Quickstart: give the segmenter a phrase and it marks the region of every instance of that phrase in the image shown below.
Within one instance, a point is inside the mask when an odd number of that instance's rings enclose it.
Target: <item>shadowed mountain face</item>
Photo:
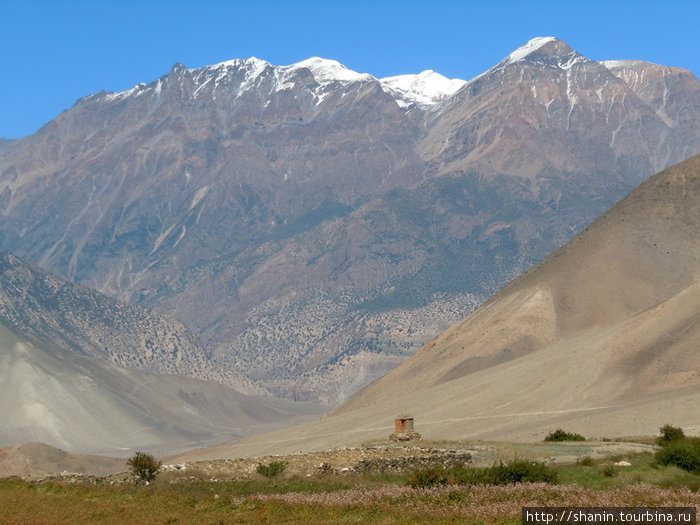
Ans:
[[[67,352],[95,357],[121,367],[214,380],[246,392],[260,394],[266,393],[237,372],[212,364],[198,342],[180,321],[166,315],[158,314],[143,308],[122,303],[93,290],[61,279],[9,253],[0,253],[0,322],[42,346],[49,342],[52,346]]]
[[[659,427],[670,422],[695,435],[700,429],[700,235],[700,155],[651,177],[578,236],[523,275],[514,280],[471,315],[448,329],[393,371],[361,391],[323,420],[250,439],[244,439],[186,456],[190,458],[253,456],[277,449],[281,453],[303,444],[309,450],[349,445],[390,435],[395,415],[408,411],[415,417],[416,430],[429,439],[470,439],[539,440],[558,427],[593,437],[656,435]]]
[[[32,342],[0,323],[0,392],[3,402],[0,408],[0,443],[6,447],[28,442],[41,442],[73,452],[127,456],[138,450],[147,450],[163,455],[216,443],[234,436],[241,436],[297,421],[294,410],[242,395],[217,383],[163,374],[155,374],[119,368],[103,360],[58,349],[47,342]]]
[[[282,68],[257,59],[238,60],[194,70],[179,65],[157,81],[118,94],[99,93],[81,100],[31,137],[3,145],[0,154],[0,246],[56,273],[128,302],[157,309],[181,319],[223,367],[240,371],[272,392],[293,398],[337,402],[397,365],[431,337],[464,316],[505,283],[561,245],[650,174],[700,151],[700,89],[693,73],[640,63],[625,68],[586,59],[559,40],[537,38],[458,90],[409,100],[421,83],[381,81],[318,58]]]

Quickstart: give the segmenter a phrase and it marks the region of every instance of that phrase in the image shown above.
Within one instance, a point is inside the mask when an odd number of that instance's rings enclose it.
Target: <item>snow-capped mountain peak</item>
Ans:
[[[428,106],[433,105],[450,96],[464,85],[466,81],[459,79],[450,79],[432,70],[426,70],[418,74],[408,74],[382,78],[380,81],[384,90],[396,98],[400,106],[406,106],[414,103],[420,106]]]
[[[477,80],[488,74],[506,69],[510,66],[527,63],[568,71],[575,66],[594,62],[574,50],[565,42],[554,37],[535,37],[511,53],[495,66],[474,78],[470,82]]]
[[[345,82],[354,81],[369,80],[375,78],[368,74],[359,73],[348,68],[339,62],[334,60],[317,57],[312,57],[291,65],[281,67],[287,71],[292,72],[302,68],[309,69],[317,82],[322,83],[334,81],[340,81]]]
[[[226,60],[225,62],[221,62],[212,66],[206,66],[201,69],[204,70],[217,70],[221,71],[233,68],[246,70],[247,74],[251,76],[258,76],[267,68],[273,66],[266,60],[262,60],[261,58],[253,57],[248,58],[237,58],[233,60]]]
[[[205,68],[218,69],[229,67],[243,67],[247,69],[257,69],[259,70],[271,65],[270,63],[262,59],[252,56],[246,59],[234,59],[226,61],[210,66],[205,66]]]
[[[504,61],[511,63],[521,60],[542,47],[548,43],[557,41],[556,37],[536,37],[527,42],[526,44],[513,51]]]

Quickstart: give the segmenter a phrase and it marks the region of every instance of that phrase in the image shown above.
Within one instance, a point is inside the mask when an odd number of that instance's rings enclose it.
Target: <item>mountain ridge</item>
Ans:
[[[700,132],[693,123],[700,112],[698,81],[690,72],[675,79],[658,73],[651,92],[640,86],[633,88],[602,64],[578,57],[564,42],[547,39],[520,59],[496,66],[429,108],[399,104],[375,78],[320,83],[307,67],[286,71],[265,62],[232,61],[211,69],[176,66],[167,75],[124,96],[88,96],[32,136],[8,145],[0,159],[0,249],[9,250],[57,274],[126,302],[157,310],[182,320],[220,366],[238,370],[277,395],[336,403],[401,362],[444,328],[466,315],[500,287],[565,242],[647,176],[699,151]]]

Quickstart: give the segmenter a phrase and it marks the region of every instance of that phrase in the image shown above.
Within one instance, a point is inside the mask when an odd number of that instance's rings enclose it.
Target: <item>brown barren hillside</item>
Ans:
[[[465,439],[538,440],[558,426],[591,437],[653,435],[665,422],[679,425],[691,433],[700,432],[700,177],[700,156],[696,156],[649,179],[573,240],[504,288],[480,309],[433,340],[394,371],[371,384],[323,420],[188,454],[187,459],[285,453],[342,446],[389,436],[395,415],[407,411],[415,417],[416,429],[427,439]]]
[[[0,476],[4,477],[13,476],[27,476],[52,474],[60,472],[97,475],[102,476],[122,472],[127,469],[125,459],[100,456],[83,455],[71,453],[62,450],[42,443],[27,443],[13,447],[0,448]]]
[[[700,312],[697,281],[700,276],[700,156],[696,156],[649,179],[573,240],[507,286],[475,313],[442,333],[396,370],[373,383],[338,409],[339,413],[394,397],[398,394],[444,383],[550,348],[567,346],[580,338],[590,338],[591,346],[581,351],[593,359],[596,353],[593,344],[607,330],[616,344],[605,347],[612,366],[603,372],[611,374],[622,357],[629,374],[635,374],[652,363],[664,364],[663,371],[678,370],[680,383],[667,384],[668,388],[697,382],[700,363],[700,338],[694,338],[696,352],[674,360],[666,354],[682,338],[697,333]],[[672,319],[675,307],[680,317],[675,324]],[[621,384],[609,394],[620,395]],[[663,317],[665,321],[652,328]]]

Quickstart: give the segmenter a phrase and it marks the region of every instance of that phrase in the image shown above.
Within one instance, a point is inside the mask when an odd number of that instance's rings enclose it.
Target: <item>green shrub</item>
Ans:
[[[577,464],[581,466],[586,466],[588,467],[593,466],[594,462],[593,460],[594,459],[589,456],[584,456],[578,459],[577,460]]]
[[[423,469],[415,471],[409,474],[407,481],[410,486],[417,488],[424,488],[446,484],[448,480],[447,472],[445,469],[438,467],[430,467],[432,468]]]
[[[601,469],[601,473],[606,477],[613,477],[617,474],[617,470],[615,468],[613,464],[607,464]]]
[[[556,472],[545,464],[534,460],[519,460],[515,459],[505,464],[502,463],[496,466],[492,467],[494,470],[495,484],[500,485],[513,483],[538,482],[555,483],[557,478]]]
[[[267,465],[259,464],[256,470],[260,474],[268,478],[276,477],[280,475],[285,471],[286,467],[286,463],[282,461],[273,461]]]
[[[408,483],[415,487],[427,487],[447,483],[455,485],[504,485],[517,483],[534,482],[556,483],[557,475],[555,471],[543,463],[537,461],[516,459],[505,463],[500,463],[491,467],[472,468],[462,467],[454,467],[449,469],[433,468],[416,471],[409,476]]]
[[[674,427],[668,424],[666,424],[660,428],[660,435],[657,439],[657,444],[663,446],[669,443],[685,438],[685,435],[682,429],[678,427]]]
[[[662,447],[656,454],[656,460],[663,465],[675,465],[683,469],[692,473],[700,474],[700,438],[681,438],[665,443]]]
[[[545,442],[550,442],[573,441],[585,441],[585,437],[580,434],[567,432],[561,429],[558,429],[554,431],[549,433],[544,439]]]
[[[127,464],[130,468],[130,471],[141,480],[150,482],[157,477],[162,462],[156,460],[153,455],[143,452],[136,452],[132,457],[127,460]]]
[[[449,470],[449,480],[450,484],[463,485],[491,485],[495,484],[495,474],[494,467],[456,467]]]

